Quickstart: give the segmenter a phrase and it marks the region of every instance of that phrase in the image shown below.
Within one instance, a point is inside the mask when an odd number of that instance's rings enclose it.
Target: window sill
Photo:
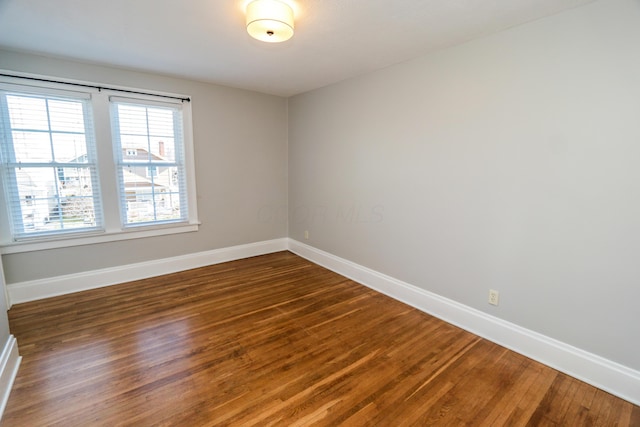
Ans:
[[[167,226],[147,227],[143,230],[133,230],[95,233],[72,236],[67,236],[63,238],[33,241],[27,241],[6,243],[0,246],[0,254],[10,254],[62,248],[125,240],[143,238],[198,231],[199,223],[187,223],[185,224]]]

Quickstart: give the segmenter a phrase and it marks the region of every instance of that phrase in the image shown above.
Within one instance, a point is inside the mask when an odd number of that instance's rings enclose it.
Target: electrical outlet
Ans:
[[[489,296],[488,300],[489,304],[497,306],[499,303],[499,292],[491,289],[490,291],[489,289]]]
[[[307,241],[309,238],[309,232],[310,231],[306,230],[304,232],[304,237]]]

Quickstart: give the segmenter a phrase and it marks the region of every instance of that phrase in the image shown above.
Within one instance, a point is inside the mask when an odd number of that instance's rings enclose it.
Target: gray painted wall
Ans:
[[[308,229],[310,245],[635,369],[640,369],[639,344],[640,252],[640,2],[636,0],[602,0],[592,4],[289,99],[289,237],[303,242]],[[500,291],[500,306],[487,304],[489,288]]]
[[[192,97],[192,107],[197,189],[198,215],[202,224],[198,232],[27,253],[4,255],[3,259],[7,283],[12,283],[134,263],[266,240],[287,237],[286,212],[273,216],[276,207],[287,206],[287,110],[286,99],[264,94],[174,78],[4,51],[0,51],[0,69],[4,69],[109,84],[185,94]]]

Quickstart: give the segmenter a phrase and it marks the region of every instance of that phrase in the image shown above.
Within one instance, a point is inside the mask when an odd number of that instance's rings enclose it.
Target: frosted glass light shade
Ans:
[[[255,0],[247,5],[246,14],[246,20],[247,30],[250,35],[256,39],[267,42],[282,42],[291,38],[294,33],[294,18],[292,8],[287,4],[281,1],[275,0]]]

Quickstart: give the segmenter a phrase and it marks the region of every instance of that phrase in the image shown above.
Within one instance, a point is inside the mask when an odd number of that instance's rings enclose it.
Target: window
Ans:
[[[185,220],[188,212],[185,187],[185,181],[181,111],[180,106],[143,103],[111,97],[111,107],[113,131],[118,158],[117,162],[119,183],[120,205],[122,209],[122,216],[125,226]],[[129,156],[134,151],[136,156]]]
[[[0,100],[2,139],[2,176],[9,208],[10,228],[15,239],[31,236],[58,234],[101,229],[102,224],[93,127],[91,117],[91,106],[87,99],[80,96],[43,95],[2,91]]]
[[[197,230],[192,143],[190,137],[190,104],[160,96],[127,94],[127,98],[116,97],[114,91],[85,89],[78,93],[58,84],[44,83],[39,87],[15,84],[19,79],[0,80],[0,174],[3,190],[0,195],[0,202],[7,207],[6,212],[0,212],[0,242],[5,253],[9,253]]]

